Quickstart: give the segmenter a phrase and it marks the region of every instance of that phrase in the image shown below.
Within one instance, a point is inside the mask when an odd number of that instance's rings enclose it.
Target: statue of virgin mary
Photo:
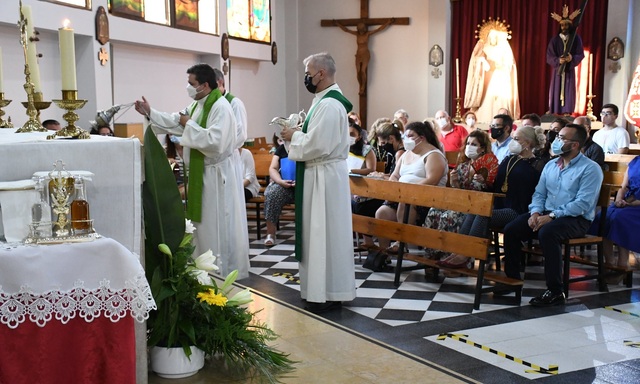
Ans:
[[[507,108],[512,114],[512,118],[517,119],[520,115],[520,107],[519,102],[516,65],[512,51],[508,41],[511,37],[509,26],[503,21],[490,19],[477,27],[480,29],[476,31],[478,40],[474,48],[469,65],[464,102],[464,107],[475,112],[478,122],[490,123],[499,108]]]

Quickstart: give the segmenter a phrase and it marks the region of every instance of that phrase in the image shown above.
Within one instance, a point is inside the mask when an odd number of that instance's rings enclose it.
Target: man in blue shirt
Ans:
[[[494,117],[490,127],[490,132],[491,138],[495,140],[492,144],[492,152],[497,158],[499,163],[510,154],[509,149],[509,142],[512,140],[511,135],[513,120],[510,115],[503,114],[499,114]]]
[[[550,149],[560,157],[546,164],[536,188],[528,212],[519,216],[504,228],[505,256],[505,271],[508,277],[520,279],[520,267],[522,242],[537,237],[543,250],[545,261],[545,275],[547,290],[539,296],[532,299],[529,304],[536,306],[550,306],[564,304],[565,298],[563,291],[562,260],[562,244],[566,239],[584,237],[595,215],[595,209],[603,178],[603,174],[599,165],[582,154],[581,150],[587,139],[587,131],[583,126],[576,124],[567,124],[558,134]],[[505,294],[511,291],[501,291],[497,294]]]

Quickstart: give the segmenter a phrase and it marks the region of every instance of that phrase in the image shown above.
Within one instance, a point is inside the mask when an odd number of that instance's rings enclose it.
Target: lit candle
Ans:
[[[3,75],[2,58],[2,49],[0,46],[0,93],[3,93]]]
[[[62,90],[77,90],[76,73],[75,54],[74,33],[73,29],[69,28],[69,20],[65,20],[63,27],[59,29],[59,43],[61,63],[62,86]]]
[[[459,69],[459,60],[460,59],[456,58],[456,76],[457,94],[457,98],[461,97],[460,96],[460,88]]]
[[[589,60],[588,80],[588,95],[591,96],[592,96],[592,89],[593,77],[592,73],[593,61],[593,54],[591,53],[589,53],[588,62]]]
[[[27,62],[30,72],[30,79],[34,86],[34,92],[42,92],[39,67],[37,58],[36,45],[35,41],[30,40],[34,37],[35,26],[33,22],[32,11],[30,5],[24,5],[21,10],[26,20],[27,46]]]

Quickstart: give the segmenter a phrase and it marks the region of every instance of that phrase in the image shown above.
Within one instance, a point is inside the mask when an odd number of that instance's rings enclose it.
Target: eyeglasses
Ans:
[[[489,125],[489,127],[490,129],[494,129],[504,127],[504,124],[493,124]]]
[[[556,138],[564,142],[577,142],[577,140],[566,138],[563,136],[560,135],[556,136]]]
[[[613,115],[613,112],[609,111],[602,111],[600,114],[600,116],[609,116]]]

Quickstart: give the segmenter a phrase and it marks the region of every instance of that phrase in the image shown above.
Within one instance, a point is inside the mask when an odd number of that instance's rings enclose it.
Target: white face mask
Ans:
[[[447,125],[447,119],[445,118],[438,118],[437,120],[436,118],[436,122],[441,129]]]
[[[468,118],[467,120],[466,118],[466,122],[467,126],[474,126],[476,122],[476,120],[472,118]]]
[[[466,145],[465,150],[465,155],[469,158],[473,160],[477,158],[479,155],[478,151],[478,147],[470,145]]]
[[[521,144],[517,141],[512,139],[509,143],[508,146],[509,152],[515,155],[519,155],[522,152],[523,148]]]
[[[195,87],[190,84],[188,84],[186,88],[187,90],[188,96],[193,99],[195,99],[199,91]]]
[[[349,145],[352,146],[356,143],[356,138],[352,136],[349,136]]]
[[[403,138],[403,145],[406,151],[411,151],[416,148],[416,143],[413,139],[409,138]]]

